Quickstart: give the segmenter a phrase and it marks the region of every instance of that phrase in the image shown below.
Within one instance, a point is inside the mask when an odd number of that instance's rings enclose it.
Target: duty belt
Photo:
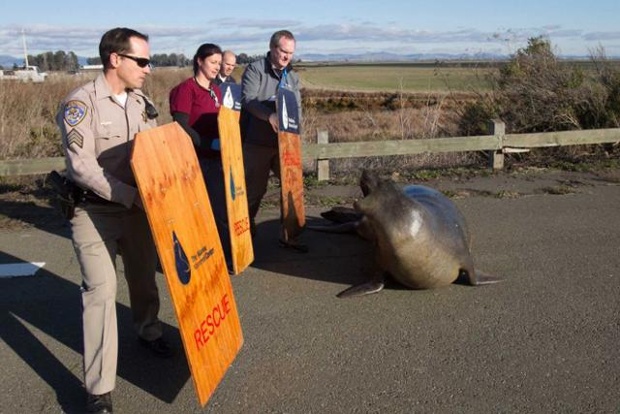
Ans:
[[[52,171],[47,175],[47,180],[53,187],[56,193],[56,199],[62,215],[67,219],[70,220],[74,217],[75,207],[81,204],[87,204],[112,205],[117,203],[107,200],[99,196],[91,190],[82,189],[65,176],[56,171]]]
[[[77,205],[84,203],[101,204],[118,204],[108,200],[104,199],[92,191],[80,188],[76,184],[74,196],[76,200]]]

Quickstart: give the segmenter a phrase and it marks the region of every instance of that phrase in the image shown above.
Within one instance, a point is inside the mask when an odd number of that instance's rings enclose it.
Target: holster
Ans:
[[[76,204],[78,204],[79,198],[78,194],[79,188],[64,176],[54,170],[49,173],[46,181],[51,184],[56,194],[56,201],[62,215],[65,219],[70,220],[74,217]]]

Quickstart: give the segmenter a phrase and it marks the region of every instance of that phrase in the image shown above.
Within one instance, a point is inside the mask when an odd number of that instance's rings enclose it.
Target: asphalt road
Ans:
[[[516,176],[501,175],[465,181],[438,180],[431,185],[452,194],[467,218],[473,237],[473,251],[478,268],[506,279],[503,283],[476,288],[457,284],[433,291],[411,291],[392,284],[380,293],[362,298],[339,300],[335,295],[351,284],[363,281],[372,263],[371,247],[352,235],[324,234],[307,231],[303,236],[312,251],[303,255],[276,247],[277,211],[271,207],[260,211],[255,263],[244,273],[232,279],[244,336],[244,346],[204,409],[197,402],[163,275],[159,275],[165,336],[181,351],[173,360],[161,361],[142,354],[131,330],[126,283],[119,282],[118,307],[121,344],[117,386],[113,396],[116,413],[620,413],[620,174],[602,175],[541,172]],[[54,221],[38,224],[34,219],[32,224],[0,230],[0,263],[46,262],[34,277],[0,278],[0,355],[3,371],[0,386],[0,413],[81,412],[84,396],[81,381],[80,275],[66,227]],[[355,193],[357,189],[324,187],[316,191],[327,197]],[[318,220],[320,207],[307,207],[310,222]],[[36,214],[53,214],[42,207]]]

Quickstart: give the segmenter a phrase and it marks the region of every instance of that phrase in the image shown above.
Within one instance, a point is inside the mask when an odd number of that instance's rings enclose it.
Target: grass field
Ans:
[[[346,91],[399,91],[408,93],[457,92],[485,91],[490,89],[490,83],[487,76],[497,69],[486,67],[440,67],[396,64],[366,65],[298,65],[297,69],[301,79],[303,87],[310,89],[320,89]]]
[[[299,63],[294,66],[301,79],[302,87],[308,89],[320,89],[336,91],[365,92],[392,92],[396,91],[410,93],[486,91],[490,89],[489,75],[494,73],[498,70],[487,62],[476,64],[472,63],[460,65],[444,65],[438,66],[431,63],[379,63],[331,64]],[[242,77],[244,66],[238,66],[232,75],[240,82]],[[158,71],[186,72],[190,77],[191,69],[181,69],[163,68]]]

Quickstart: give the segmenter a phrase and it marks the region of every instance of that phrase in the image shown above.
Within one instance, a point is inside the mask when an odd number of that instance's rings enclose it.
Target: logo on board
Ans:
[[[173,240],[174,248],[175,264],[177,275],[181,283],[185,285],[189,283],[191,276],[191,270],[189,262],[186,254],[175,232],[173,232]]]
[[[230,191],[233,202],[236,198],[236,188],[234,178],[232,171],[232,167],[229,171],[230,171],[229,177],[230,177],[229,181],[230,185]]]
[[[277,105],[279,121],[279,130],[283,132],[288,132],[296,134],[300,134],[299,127],[299,110],[296,96],[294,92],[285,88],[279,88],[277,94]]]
[[[225,82],[220,85],[220,89],[222,90],[224,95],[223,102],[223,106],[236,111],[240,111],[241,107],[240,96],[241,98],[241,90],[240,85],[232,83]]]

